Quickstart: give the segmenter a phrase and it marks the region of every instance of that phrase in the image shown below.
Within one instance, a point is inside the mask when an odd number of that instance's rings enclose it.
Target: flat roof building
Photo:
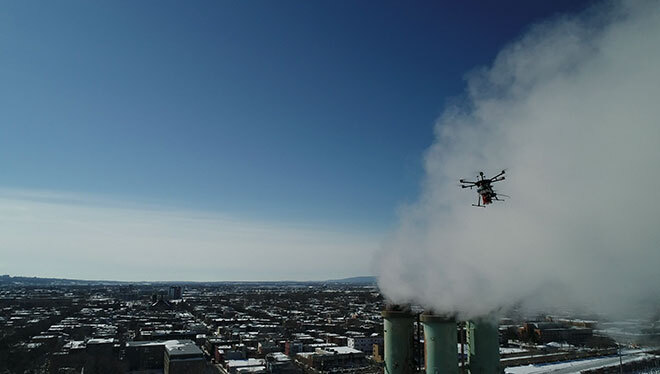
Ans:
[[[189,340],[180,340],[178,341],[168,341],[165,345],[164,368],[164,373],[169,374],[200,373],[204,371],[206,364],[202,351],[197,347],[193,341]]]

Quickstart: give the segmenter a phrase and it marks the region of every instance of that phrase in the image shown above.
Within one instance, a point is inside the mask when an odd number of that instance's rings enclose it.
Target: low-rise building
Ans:
[[[361,351],[368,355],[373,355],[373,348],[374,344],[383,344],[383,337],[376,334],[374,334],[370,336],[354,337],[349,337],[347,340],[347,346]]]
[[[328,347],[324,349],[319,348],[314,352],[301,352],[296,355],[296,360],[307,367],[320,372],[334,371],[341,369],[361,368],[368,365],[364,352],[345,346],[343,347]]]
[[[250,358],[243,360],[227,360],[225,364],[226,371],[230,374],[253,373],[266,373],[266,363],[264,359],[258,359]]]
[[[170,341],[165,345],[164,368],[164,374],[203,373],[206,363],[202,351],[197,347],[193,341],[185,340],[179,341]]]

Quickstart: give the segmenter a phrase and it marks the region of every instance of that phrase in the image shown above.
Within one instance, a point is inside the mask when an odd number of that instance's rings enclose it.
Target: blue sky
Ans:
[[[499,50],[534,23],[561,13],[582,10],[588,2],[558,1],[415,2],[288,1],[196,2],[155,1],[59,2],[15,1],[0,5],[0,189],[81,195],[185,211],[200,211],[273,224],[301,224],[383,235],[396,223],[397,207],[416,199],[423,174],[422,156],[433,141],[433,125],[447,102],[463,94],[465,73],[491,63]],[[0,249],[20,251],[20,243]],[[0,271],[15,273],[9,265]]]

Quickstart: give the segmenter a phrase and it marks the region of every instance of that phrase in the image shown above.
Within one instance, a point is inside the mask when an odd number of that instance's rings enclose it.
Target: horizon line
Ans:
[[[106,282],[111,283],[190,283],[266,283],[313,283],[334,282],[338,282],[346,280],[361,278],[373,278],[373,282],[377,280],[377,276],[373,275],[365,275],[319,280],[120,280],[98,279],[89,279],[67,278],[54,277],[34,276],[4,274],[0,274],[0,279],[9,278],[21,278],[51,280],[96,283],[102,283]]]

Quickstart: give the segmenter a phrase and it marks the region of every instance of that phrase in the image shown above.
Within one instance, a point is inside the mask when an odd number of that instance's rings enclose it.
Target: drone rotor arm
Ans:
[[[491,178],[491,180],[495,180],[496,179],[504,174],[505,174],[505,170],[502,170],[500,173]]]

